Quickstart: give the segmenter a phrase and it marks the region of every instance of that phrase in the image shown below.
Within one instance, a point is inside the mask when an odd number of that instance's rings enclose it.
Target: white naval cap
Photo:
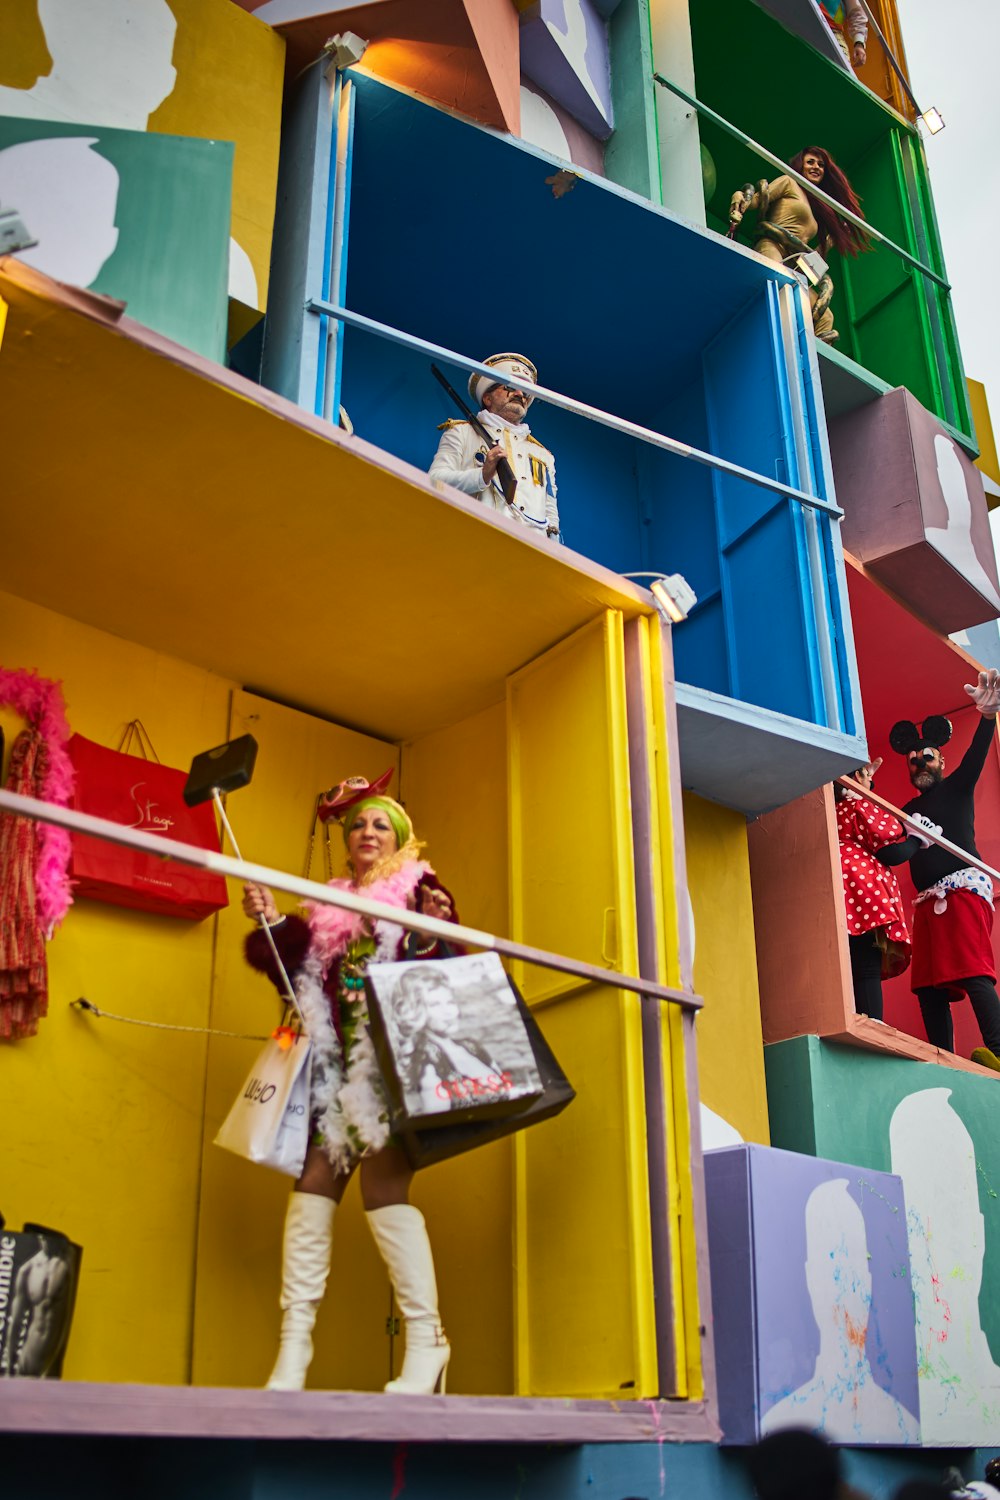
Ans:
[[[494,385],[508,382],[517,385],[519,381],[537,382],[537,370],[531,361],[518,353],[504,352],[487,357],[481,362],[496,371],[496,379],[475,373],[470,376],[468,388],[471,396],[481,408],[485,393]],[[529,406],[534,398],[525,392]]]

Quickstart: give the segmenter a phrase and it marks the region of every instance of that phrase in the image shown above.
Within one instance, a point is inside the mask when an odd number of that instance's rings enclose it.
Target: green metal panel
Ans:
[[[719,0],[711,6],[692,5],[691,18],[698,99],[785,161],[810,143],[827,148],[846,172],[862,200],[865,215],[875,227],[939,275],[945,274],[921,142],[912,126],[841,70],[788,32],[750,0]],[[853,260],[829,257],[836,288],[832,308],[840,337],[836,348],[890,385],[903,385],[967,441],[973,441],[973,430],[949,294],[883,245]],[[710,120],[701,119],[702,141],[715,162],[717,187],[706,205],[709,227],[726,232],[730,194],[744,182],[777,175],[775,170]]]
[[[620,185],[657,203],[662,201],[659,165],[650,27],[649,0],[621,0],[611,19],[609,27],[612,89],[615,129],[605,149],[605,169],[609,178]]]

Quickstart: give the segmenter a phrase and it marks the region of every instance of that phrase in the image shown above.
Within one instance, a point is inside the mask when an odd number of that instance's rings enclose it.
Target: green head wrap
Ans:
[[[411,820],[400,804],[390,797],[382,796],[371,796],[363,799],[350,809],[343,822],[343,838],[346,846],[350,831],[361,811],[370,808],[376,808],[384,813],[389,819],[397,840],[397,847],[400,851],[414,836]]]

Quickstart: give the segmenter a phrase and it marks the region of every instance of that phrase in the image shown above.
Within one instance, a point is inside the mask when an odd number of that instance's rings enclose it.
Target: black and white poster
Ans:
[[[58,1378],[61,1373],[74,1308],[82,1250],[61,1233],[40,1226],[28,1225],[19,1233],[0,1227],[0,1377]]]
[[[438,960],[372,965],[366,977],[373,1037],[396,1126],[447,1122],[458,1114],[484,1119],[518,1112],[540,1096],[542,1086],[531,1043],[513,991],[497,955],[488,953]]]

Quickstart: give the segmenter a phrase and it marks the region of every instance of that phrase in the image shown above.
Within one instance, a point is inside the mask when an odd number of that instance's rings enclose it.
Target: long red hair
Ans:
[[[840,218],[828,205],[814,197],[808,190],[804,189],[806,198],[819,227],[820,249],[831,243],[842,255],[853,256],[872,247],[868,235],[856,225]],[[817,146],[806,146],[790,159],[790,166],[802,176],[805,155],[819,156],[824,165],[824,176],[821,184],[823,191],[855,215],[863,217],[860,202],[847,177],[827,151]]]

